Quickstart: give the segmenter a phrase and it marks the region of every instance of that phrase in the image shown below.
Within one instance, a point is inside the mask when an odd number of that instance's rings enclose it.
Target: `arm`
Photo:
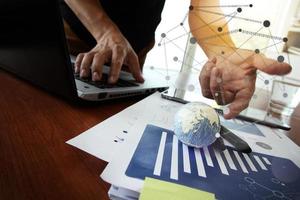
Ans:
[[[197,40],[199,44],[202,48],[208,57],[216,56],[221,60],[227,55],[231,54],[235,50],[235,46],[230,34],[223,34],[229,32],[228,26],[226,25],[227,21],[226,21],[225,17],[204,11],[211,11],[217,13],[222,13],[222,11],[219,7],[209,8],[204,7],[206,6],[219,5],[219,0],[191,0],[191,4],[192,8],[189,13],[189,22],[191,31],[193,35]],[[224,53],[222,56],[222,51]],[[221,30],[218,29],[221,27]]]
[[[98,40],[107,32],[111,32],[115,34],[120,34],[120,31],[119,31],[117,26],[112,22],[103,9],[101,5],[98,0],[65,0],[68,6],[72,9],[75,14],[90,32],[96,40]],[[97,28],[101,25],[101,29]]]
[[[283,75],[289,73],[291,70],[291,66],[286,63],[280,63],[274,60],[267,58],[262,54],[257,54],[248,50],[240,49],[235,46],[228,29],[227,22],[223,16],[214,14],[210,12],[204,12],[208,10],[213,12],[222,14],[222,10],[218,7],[210,8],[203,8],[206,6],[219,6],[219,0],[191,0],[192,9],[190,10],[189,17],[190,29],[199,44],[210,59],[204,66],[201,72],[199,79],[201,86],[203,96],[215,99],[217,103],[221,105],[230,104],[228,113],[225,114],[225,118],[232,118],[239,114],[244,109],[248,106],[255,89],[256,75],[256,71],[260,70],[272,75]]]
[[[231,36],[230,31],[227,25],[228,21],[227,21],[225,16],[222,16],[223,12],[221,8],[216,6],[220,4],[219,0],[191,0],[191,4],[194,8],[189,13],[189,22],[192,33],[197,40],[199,44],[209,58],[213,57],[217,57],[217,62],[222,62],[227,60],[235,64],[240,64],[246,61],[252,62],[254,58],[255,53],[248,50],[237,48],[233,41]],[[217,7],[209,8],[204,6],[212,6],[212,5]],[[230,13],[227,15],[233,16],[236,14],[234,13]],[[219,13],[218,15],[213,13]],[[269,61],[267,64],[271,64]],[[262,57],[262,54],[259,55]]]
[[[75,71],[80,74],[81,77],[87,77],[91,67],[92,79],[96,81],[100,80],[102,75],[102,67],[105,62],[111,61],[111,68],[109,82],[114,83],[118,80],[119,74],[123,63],[128,65],[131,72],[137,81],[143,81],[137,55],[136,54],[129,43],[111,19],[106,14],[98,0],[64,0],[97,41],[97,45],[89,52],[78,54],[75,65]]]

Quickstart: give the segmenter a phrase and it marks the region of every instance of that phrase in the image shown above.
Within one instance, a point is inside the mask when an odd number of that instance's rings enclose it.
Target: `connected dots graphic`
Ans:
[[[188,86],[188,91],[194,91],[195,90],[195,86],[191,84],[189,85]]]
[[[282,56],[278,56],[277,60],[279,61],[277,62],[284,62],[284,57]]]
[[[191,45],[192,44],[196,44],[197,42],[196,38],[192,37],[190,40]]]
[[[271,82],[269,80],[265,80],[264,83],[266,85],[267,85]]]
[[[281,46],[288,42],[288,37],[276,36],[272,34],[272,20],[268,19],[255,19],[255,5],[251,2],[250,4],[234,5],[211,5],[201,6],[189,5],[186,13],[181,20],[174,26],[160,33],[160,38],[156,47],[162,49],[164,62],[167,73],[164,77],[168,81],[172,81],[173,76],[170,75],[169,64],[170,66],[169,58],[170,56],[173,63],[181,64],[186,64],[184,57],[193,60],[192,66],[190,66],[193,72],[199,74],[203,65],[207,62],[206,58],[194,57],[194,55],[190,55],[185,51],[185,47],[179,41],[185,40],[192,45],[198,45],[197,38],[192,36],[192,32],[196,30],[201,32],[201,30],[210,29],[212,30],[212,34],[201,38],[201,45],[204,45],[209,51],[217,56],[222,57],[225,61],[234,53],[238,55],[242,61],[248,59],[239,54],[239,50],[247,50],[252,52],[252,56],[257,56],[258,58],[262,58],[267,50],[271,50],[277,54],[277,56],[271,58],[280,63],[290,63],[289,54],[283,55],[279,50],[279,46]],[[257,81],[261,82],[262,87],[264,87],[268,90],[271,90],[273,80],[277,79],[277,77],[267,75],[260,71],[257,71]],[[195,30],[190,30],[188,20],[189,15],[194,16],[200,21],[205,24],[195,28]],[[246,47],[249,42],[257,40],[258,39],[264,39],[269,41],[267,46],[257,46],[252,49]],[[186,91],[193,92],[199,91],[200,86],[197,79],[195,82],[186,84]],[[234,48],[229,45],[224,38],[229,36],[241,38]],[[225,28],[234,21],[239,21],[245,25],[238,27],[234,26],[228,26],[231,28]],[[206,13],[214,17],[209,20],[203,18],[199,13]],[[221,78],[217,78],[217,85],[227,84]],[[288,98],[288,94],[283,87],[282,90],[282,95],[284,98]],[[171,54],[169,49],[177,49],[180,54]],[[216,38],[224,42],[222,44],[216,44],[212,42]],[[254,94],[253,99],[257,98],[261,94]],[[217,93],[213,96],[224,96]],[[257,31],[253,30],[253,27],[257,27]],[[217,10],[225,10],[226,12],[221,12]],[[252,27],[252,29],[248,29],[248,25]],[[253,18],[246,17],[244,16],[253,16]],[[247,76],[244,81],[248,81]],[[219,50],[215,51],[217,46]],[[270,65],[273,63],[269,63],[265,65]],[[180,68],[176,71],[179,72]]]
[[[271,183],[285,189],[285,190],[289,192],[284,192],[272,189],[252,178],[248,177],[244,177],[244,183],[246,184],[241,184],[240,183],[239,188],[251,194],[254,200],[255,199],[279,199],[290,200],[294,199],[293,196],[298,196],[299,192],[290,192],[287,187],[285,183],[276,178],[272,178],[268,181]]]
[[[270,27],[271,24],[270,21],[266,20],[263,22],[264,27],[267,27],[265,28]]]

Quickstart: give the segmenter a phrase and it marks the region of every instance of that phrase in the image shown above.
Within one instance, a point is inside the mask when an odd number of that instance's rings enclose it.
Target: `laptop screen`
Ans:
[[[47,90],[68,98],[74,98],[77,94],[68,52],[65,42],[63,26],[58,1],[54,0],[29,0],[25,1],[17,0],[1,0],[0,3],[0,67],[17,75]]]

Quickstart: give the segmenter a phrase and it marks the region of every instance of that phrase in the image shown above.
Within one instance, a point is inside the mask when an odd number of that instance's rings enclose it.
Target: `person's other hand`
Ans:
[[[142,73],[140,67],[138,57],[129,43],[125,37],[118,31],[108,31],[97,41],[97,45],[91,50],[89,52],[83,53],[78,54],[75,64],[75,73],[80,73],[80,77],[85,77],[92,76],[92,81],[100,81],[102,77],[102,68],[105,63],[111,63],[110,72],[108,82],[112,84],[116,83],[119,77],[120,72],[123,64],[127,65],[134,78],[139,82],[144,82],[144,78],[142,77]]]
[[[272,59],[267,58],[262,55],[254,55],[249,57],[242,62],[235,64],[227,60],[219,62],[216,57],[211,58],[204,66],[200,74],[199,79],[201,86],[203,96],[208,98],[215,99],[219,105],[225,105],[230,104],[228,107],[228,111],[224,116],[227,120],[235,117],[248,106],[255,89],[256,75],[256,71],[259,70],[271,75],[285,75],[291,71],[291,66],[286,63],[280,63]]]

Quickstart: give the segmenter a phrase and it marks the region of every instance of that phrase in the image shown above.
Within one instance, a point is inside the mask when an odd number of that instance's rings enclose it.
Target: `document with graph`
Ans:
[[[210,147],[200,149],[189,147],[181,143],[171,131],[154,125],[147,125],[125,172],[126,176],[142,180],[146,177],[150,177],[180,184],[214,193],[218,200],[247,199],[280,199],[291,200],[300,198],[300,170],[291,160],[254,152],[250,154],[246,154],[236,151],[233,147],[228,147],[223,151]]]

